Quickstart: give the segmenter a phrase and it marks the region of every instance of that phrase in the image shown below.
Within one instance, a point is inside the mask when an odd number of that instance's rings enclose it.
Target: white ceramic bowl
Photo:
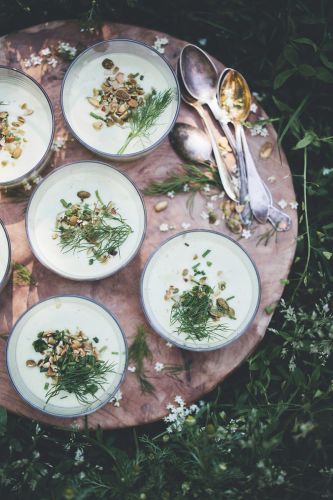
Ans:
[[[98,280],[109,276],[120,270],[135,257],[144,239],[146,227],[146,212],[142,196],[130,178],[110,165],[96,161],[78,161],[58,168],[43,179],[32,194],[26,213],[26,229],[31,248],[37,259],[49,269],[66,278],[79,281],[86,280]],[[112,201],[133,231],[127,238],[120,248],[120,252],[105,263],[95,261],[93,265],[89,265],[89,259],[86,252],[70,253],[62,253],[59,244],[59,239],[51,239],[54,233],[57,214],[65,210],[60,202],[62,198],[73,203],[78,201],[77,192],[81,190],[85,190],[91,193],[90,202],[96,201],[95,193],[96,189],[105,203]]]
[[[21,128],[25,131],[24,137],[27,142],[23,143],[22,152],[21,156],[17,159],[13,159],[3,147],[0,151],[0,188],[9,188],[17,186],[37,175],[43,169],[50,157],[52,144],[54,135],[54,116],[52,104],[46,93],[40,85],[31,77],[16,69],[2,66],[0,66],[0,100],[6,104],[0,105],[0,111],[9,111],[9,123],[16,121],[18,116],[22,116],[26,119],[24,124]],[[29,109],[33,110],[32,114],[28,116],[24,116],[24,112],[20,106],[25,103],[27,104]],[[1,162],[7,162],[6,166]]]
[[[62,417],[76,417],[88,414],[102,407],[114,396],[123,380],[127,367],[127,344],[126,339],[116,319],[106,308],[90,299],[83,297],[66,295],[49,298],[34,305],[23,314],[14,325],[7,344],[7,367],[12,383],[22,398],[33,407],[50,415]],[[97,399],[93,398],[86,404],[79,403],[73,394],[62,393],[46,402],[46,395],[45,383],[50,380],[36,367],[32,368],[26,366],[26,361],[31,358],[37,362],[42,356],[34,351],[32,344],[39,332],[45,330],[62,330],[67,328],[74,333],[79,328],[91,339],[97,336],[99,340],[98,347],[107,347],[100,355],[100,359],[114,363],[113,372],[108,374],[105,386],[96,393]]]
[[[258,272],[252,260],[243,248],[229,237],[213,231],[205,230],[194,230],[180,233],[168,239],[151,254],[144,268],[141,279],[141,299],[145,314],[153,329],[164,338],[175,345],[182,348],[195,351],[207,351],[217,349],[227,345],[239,338],[249,327],[256,314],[260,300],[260,280]],[[182,273],[184,269],[189,269],[199,261],[208,278],[207,283],[216,290],[220,281],[226,281],[226,290],[220,295],[224,298],[235,296],[229,304],[235,309],[236,320],[223,317],[220,321],[226,325],[228,329],[221,337],[209,340],[194,340],[186,339],[185,335],[176,333],[176,326],[170,324],[170,314],[173,301],[164,299],[165,291],[172,285],[182,291],[190,288],[189,284],[185,283]],[[206,258],[193,259],[194,255],[202,256],[206,250],[212,250]],[[209,265],[204,264],[208,261]]]
[[[157,147],[167,136],[177,119],[180,102],[180,96],[177,78],[171,65],[161,54],[151,47],[139,41],[127,39],[114,39],[97,43],[86,50],[75,59],[69,68],[64,78],[61,90],[61,105],[65,119],[74,136],[86,147],[95,153],[109,159],[116,160],[129,160],[138,158],[148,153]],[[156,126],[151,129],[149,137],[143,140],[133,140],[123,154],[117,153],[125,141],[129,131],[128,125],[124,126],[117,125],[96,130],[92,127],[94,119],[88,114],[95,109],[88,103],[87,97],[91,96],[93,88],[99,88],[106,77],[111,72],[104,69],[101,63],[106,58],[110,58],[125,74],[138,72],[144,74],[144,79],[139,83],[148,93],[153,87],[157,90],[175,89],[174,99],[160,117]]]
[[[4,223],[0,220],[0,293],[6,285],[10,277],[11,269],[11,246],[9,237],[6,229]]]

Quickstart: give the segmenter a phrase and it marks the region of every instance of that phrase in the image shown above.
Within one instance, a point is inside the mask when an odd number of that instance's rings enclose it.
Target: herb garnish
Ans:
[[[223,332],[227,331],[227,327],[223,324],[214,322],[211,313],[213,306],[213,302],[214,290],[208,284],[201,284],[192,280],[194,283],[193,287],[189,290],[182,292],[178,298],[174,299],[174,303],[171,310],[171,325],[176,325],[176,332],[179,334],[186,334],[186,339],[197,340],[209,340],[218,338],[223,336]]]
[[[145,373],[143,364],[145,358],[152,359],[152,355],[147,342],[145,329],[142,325],[137,328],[137,333],[133,342],[129,349],[129,361],[134,363],[136,368],[135,374],[140,384],[141,389],[143,393],[150,393],[154,392],[154,387],[149,381]]]
[[[156,91],[154,90],[145,96],[143,103],[139,106],[131,111],[128,121],[131,129],[125,142],[122,147],[118,150],[118,154],[123,154],[130,143],[135,139],[139,137],[148,139],[152,128],[155,126],[158,119],[172,101],[174,94],[174,90],[170,88],[163,91]]]
[[[14,261],[13,266],[13,284],[22,286],[29,285],[37,286],[38,284],[36,280],[33,276],[29,269],[25,266]]]
[[[43,331],[39,332],[36,339],[33,343],[34,350],[44,355],[37,363],[33,360],[27,360],[26,365],[33,368],[38,367],[40,372],[44,372],[46,376],[52,379],[52,384],[45,383],[44,389],[47,390],[46,394],[47,402],[52,398],[56,396],[63,391],[74,395],[80,403],[86,404],[90,402],[92,397],[96,398],[96,394],[99,389],[102,389],[107,380],[107,374],[112,372],[115,365],[99,359],[99,353],[85,334],[81,330],[74,334],[67,330]]]
[[[83,251],[87,252],[89,259],[89,264],[93,264],[95,260],[102,262],[106,262],[111,256],[115,256],[119,251],[121,246],[126,240],[129,234],[133,232],[131,227],[125,221],[111,202],[104,204],[97,190],[95,193],[97,201],[91,205],[85,201],[90,197],[90,193],[86,191],[79,191],[77,194],[82,202],[73,204],[62,199],[60,201],[66,210],[58,215],[56,223],[56,230],[55,237],[60,236],[59,244],[63,252],[70,252],[74,253]]]

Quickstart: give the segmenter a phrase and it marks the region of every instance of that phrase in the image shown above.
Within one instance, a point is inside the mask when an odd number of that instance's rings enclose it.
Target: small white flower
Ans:
[[[38,184],[41,182],[42,178],[41,176],[36,176],[38,177],[34,178],[32,182],[37,185]]]
[[[207,43],[207,38],[201,38],[199,39],[198,40],[198,44],[202,46],[205,46]]]
[[[266,127],[262,127],[261,132],[260,130],[260,134],[263,138],[264,137],[268,136],[269,133],[267,128]]]
[[[243,229],[242,233],[242,237],[246,239],[249,239],[250,238],[252,234],[250,230],[246,229]]]
[[[76,451],[75,456],[74,458],[76,463],[80,463],[84,462],[84,453],[82,449],[80,448],[79,447]]]
[[[203,191],[206,192],[210,192],[211,190],[211,188],[209,184],[205,184],[203,188]]]
[[[178,395],[175,398],[175,402],[182,406],[186,404],[185,403],[182,397]]]
[[[184,230],[186,230],[191,227],[191,224],[189,223],[183,222],[182,221],[181,226]]]
[[[271,183],[274,183],[276,181],[276,177],[275,176],[271,176],[267,178],[267,181]]]
[[[49,47],[48,47],[44,49],[43,48],[40,52],[40,55],[43,56],[47,57],[51,55],[51,51]]]
[[[128,366],[128,371],[130,371],[132,373],[136,372],[136,367],[134,366]]]
[[[325,176],[329,175],[332,171],[333,173],[333,168],[329,168],[325,167],[322,170],[322,175]]]
[[[170,342],[166,342],[166,346],[169,348],[172,348],[172,344]]]
[[[166,223],[162,223],[159,227],[160,231],[163,232],[167,232],[169,229],[169,225]]]
[[[298,203],[295,201],[289,203],[290,208],[296,210],[298,207]]]
[[[286,208],[288,204],[287,204],[286,200],[282,199],[278,201],[278,204],[282,210],[283,209]]]
[[[209,218],[209,214],[207,213],[208,212],[202,211],[200,215],[201,218],[205,220],[208,220]]]
[[[208,209],[214,209],[214,204],[212,202],[208,202],[206,205]]]
[[[173,199],[175,195],[175,192],[173,191],[171,191],[167,193],[167,196],[171,199]]]
[[[212,195],[210,199],[211,199],[212,202],[214,202],[218,200],[219,196],[216,194],[214,195]]]
[[[184,184],[183,189],[184,192],[189,192],[190,190],[190,188],[188,184],[186,184],[188,183]]]
[[[166,406],[166,410],[167,409],[171,411],[174,411],[175,409],[174,405],[170,403]]]
[[[220,222],[222,222],[218,219],[217,219],[214,224],[216,226],[220,225]]]
[[[166,37],[160,37],[156,36],[155,39],[155,41],[153,45],[153,48],[162,54],[166,51],[165,50],[163,47],[163,46],[168,44],[169,43],[169,39]]]
[[[30,191],[32,188],[31,184],[29,182],[25,182],[23,185],[25,191]]]
[[[53,57],[49,59],[47,63],[53,68],[55,68],[57,66],[58,62],[54,57]]]
[[[258,108],[258,106],[253,102],[252,104],[251,102],[250,110],[252,113],[256,113],[256,112]]]
[[[65,146],[66,140],[64,137],[58,136],[53,142],[52,146],[52,150],[56,152],[63,148]]]
[[[155,371],[158,372],[162,371],[164,367],[164,364],[160,362],[156,362],[154,368]]]
[[[322,308],[325,313],[329,312],[329,307],[328,303],[327,303],[323,305],[323,308]]]

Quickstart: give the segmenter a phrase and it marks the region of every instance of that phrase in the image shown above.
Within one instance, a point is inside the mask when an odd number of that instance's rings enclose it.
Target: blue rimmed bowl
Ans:
[[[21,148],[22,152],[17,159],[7,149],[4,140],[0,144],[0,189],[12,188],[22,184],[38,176],[49,160],[51,155],[55,128],[53,107],[49,98],[45,91],[38,82],[28,75],[19,70],[10,67],[0,66],[0,112],[9,112],[9,123],[17,122],[17,117],[22,117],[25,122],[16,128],[22,137]]]
[[[177,78],[171,65],[162,55],[150,46],[140,41],[128,39],[113,39],[97,43],[84,51],[73,61],[64,78],[61,90],[61,106],[67,124],[78,141],[87,148],[104,158],[121,161],[134,160],[147,154],[159,146],[167,136],[176,121],[180,105],[180,94]],[[139,82],[147,94],[153,89],[162,91],[169,88],[173,90],[173,97],[172,101],[145,137],[138,138],[132,141],[123,153],[119,155],[119,150],[123,146],[130,131],[128,124],[122,126],[118,124],[96,130],[92,125],[94,120],[89,113],[94,111],[87,98],[91,96],[94,88],[99,89],[106,76],[110,75],[110,71],[103,68],[102,63],[105,58],[111,59],[118,68],[125,74],[134,74],[139,73],[145,77]]]
[[[115,396],[123,380],[127,370],[128,356],[127,342],[124,334],[116,318],[105,307],[89,298],[73,295],[64,295],[51,297],[36,304],[27,310],[18,320],[11,331],[7,346],[7,367],[11,381],[19,394],[29,405],[49,415],[72,418],[89,414],[101,408]],[[39,371],[38,366],[30,367],[26,365],[27,359],[37,362],[42,356],[34,350],[32,343],[40,331],[51,330],[63,330],[68,328],[72,333],[79,329],[91,339],[98,337],[99,341],[97,345],[100,350],[99,359],[112,363],[113,371],[107,375],[107,380],[96,394],[96,398],[92,397],[87,403],[78,402],[74,394],[63,391],[47,402],[47,390],[52,381]]]

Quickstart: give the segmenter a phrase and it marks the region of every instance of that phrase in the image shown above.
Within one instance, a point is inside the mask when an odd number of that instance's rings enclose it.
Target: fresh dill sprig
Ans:
[[[227,331],[227,327],[224,324],[216,322],[213,318],[212,313],[214,307],[213,303],[214,291],[209,285],[194,281],[194,284],[190,290],[182,292],[178,298],[174,298],[174,303],[172,307],[170,319],[171,325],[175,325],[177,334],[186,334],[186,339],[197,340],[213,340],[223,336],[223,332]]]
[[[59,243],[62,251],[66,253],[70,252],[72,253],[86,251],[92,255],[88,262],[91,264],[96,260],[103,262],[107,260],[110,255],[116,255],[119,251],[121,246],[126,240],[129,234],[133,232],[131,227],[125,221],[110,201],[107,205],[102,200],[97,190],[95,193],[97,201],[92,206],[82,200],[79,204],[73,204],[60,199],[60,201],[66,210],[58,216],[56,226],[56,232],[60,237]]]
[[[183,164],[181,172],[175,171],[171,173],[171,175],[164,180],[160,181],[154,181],[146,187],[144,191],[146,195],[164,195],[171,191],[178,193],[189,191],[190,192],[195,192],[200,190],[207,184],[222,189],[222,186],[216,169],[208,165],[203,164],[201,167],[191,164]]]
[[[172,101],[174,97],[174,90],[170,88],[163,91],[153,91],[146,95],[143,103],[136,108],[132,110],[128,120],[131,129],[123,146],[118,150],[118,154],[123,154],[131,141],[139,137],[148,139],[152,129],[156,124],[158,119]]]
[[[13,284],[22,286],[29,285],[37,286],[38,284],[29,269],[25,266],[14,261],[13,266],[13,276],[12,278]]]
[[[140,384],[141,389],[143,393],[150,393],[154,392],[154,387],[149,381],[145,373],[144,368],[144,359],[152,360],[152,354],[149,348],[147,341],[145,327],[142,325],[137,328],[137,333],[133,342],[129,349],[129,361],[134,363],[136,368],[135,374]]]
[[[55,384],[50,387],[46,394],[47,402],[52,398],[56,396],[62,391],[75,395],[78,401],[84,404],[88,404],[92,395],[96,400],[96,392],[103,387],[107,380],[107,374],[112,372],[115,365],[105,361],[99,360],[93,355],[79,356],[74,356],[73,352],[70,347],[67,352],[60,359],[57,363],[58,370]]]

